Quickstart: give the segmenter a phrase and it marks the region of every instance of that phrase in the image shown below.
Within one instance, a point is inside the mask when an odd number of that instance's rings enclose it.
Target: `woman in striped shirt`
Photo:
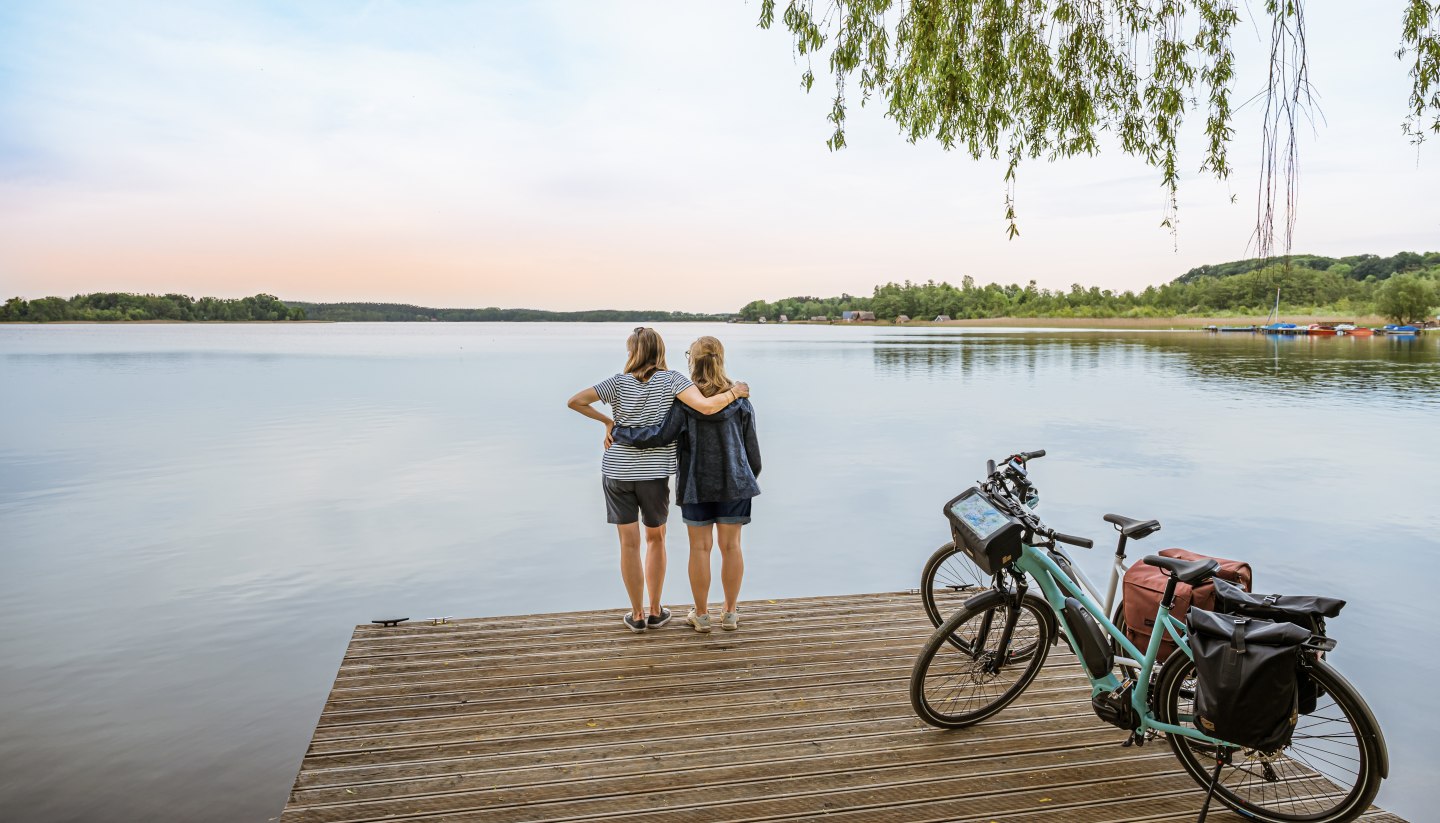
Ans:
[[[738,398],[750,395],[745,382],[708,398],[683,374],[667,369],[663,340],[653,328],[637,327],[627,340],[627,359],[623,372],[577,393],[567,402],[570,408],[605,425],[602,479],[608,522],[616,525],[621,549],[621,574],[631,602],[631,611],[622,617],[629,630],[638,633],[665,625],[672,615],[660,602],[666,567],[665,528],[669,513],[669,476],[677,471],[675,443],[646,449],[614,444],[611,435],[614,426],[653,426],[662,423],[676,398],[703,414],[713,414]],[[643,565],[640,553],[640,529],[638,521],[644,522],[647,551]],[[613,419],[592,406],[598,401],[611,405]],[[649,616],[643,608],[647,587],[649,594]]]

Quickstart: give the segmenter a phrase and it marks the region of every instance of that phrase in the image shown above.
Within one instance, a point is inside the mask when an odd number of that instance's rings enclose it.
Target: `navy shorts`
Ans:
[[[742,525],[751,522],[751,499],[722,502],[709,502],[693,504],[682,504],[682,518],[687,526],[708,526],[714,524]]]

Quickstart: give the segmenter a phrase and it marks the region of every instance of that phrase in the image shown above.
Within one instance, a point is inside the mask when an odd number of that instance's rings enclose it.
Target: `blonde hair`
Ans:
[[[724,348],[720,341],[712,336],[702,336],[692,343],[689,350],[692,380],[704,396],[713,396],[732,388],[734,384],[725,371],[724,362]]]
[[[636,327],[627,340],[628,357],[623,371],[642,381],[647,381],[656,371],[667,369],[663,339],[653,328],[643,327]]]

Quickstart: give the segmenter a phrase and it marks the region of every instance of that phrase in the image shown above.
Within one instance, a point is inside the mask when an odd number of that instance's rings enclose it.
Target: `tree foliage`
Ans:
[[[1113,134],[1121,150],[1158,170],[1170,204],[1161,224],[1172,227],[1181,164],[1177,138],[1193,109],[1203,117],[1207,146],[1198,168],[1219,178],[1228,177],[1235,61],[1230,35],[1242,18],[1233,0],[832,0],[818,13],[815,0],[789,0],[780,17],[805,65],[800,81],[807,92],[814,86],[814,57],[824,55],[834,86],[828,144],[833,151],[845,147],[847,115],[857,89],[861,106],[877,98],[909,142],[935,138],[946,150],[959,148],[974,158],[1005,159],[1005,214],[1011,237],[1018,233],[1014,199],[1016,172],[1022,161],[1098,154],[1103,133]],[[1265,0],[1252,8],[1269,21],[1270,67],[1264,86],[1264,159],[1257,208],[1257,245],[1262,256],[1270,256],[1273,222],[1283,176],[1286,249],[1289,245],[1298,166],[1294,127],[1308,116],[1310,88],[1305,55],[1305,0]],[[1409,0],[1401,31],[1399,57],[1411,60],[1412,88],[1406,130],[1418,140],[1426,130],[1440,134],[1440,2]],[[776,18],[776,0],[762,0],[759,24],[770,29]],[[1342,4],[1333,13],[1354,13]]]
[[[1402,324],[1417,323],[1426,319],[1429,315],[1431,308],[1437,305],[1437,292],[1435,280],[1411,274],[1397,276],[1389,279],[1378,289],[1377,306],[1380,313]]]
[[[48,297],[27,301],[15,296],[0,306],[0,321],[48,322],[61,321],[136,321],[157,320],[180,321],[267,321],[306,320],[306,314],[303,309],[287,305],[274,296],[263,294],[237,299],[222,299],[210,297],[195,298],[178,294],[165,295],[117,293],[96,293],[65,298]]]
[[[1409,320],[1419,319],[1433,303],[1435,283],[1440,279],[1440,253],[1403,253],[1390,258],[1366,255],[1336,259],[1297,254],[1286,263],[1255,265],[1253,260],[1200,267],[1164,285],[1149,287],[1139,292],[1109,290],[1075,284],[1068,290],[1044,290],[1031,281],[1025,285],[978,284],[967,275],[958,286],[943,282],[891,282],[876,286],[871,296],[830,298],[796,297],[771,302],[755,301],[740,309],[742,320],[775,319],[780,313],[796,320],[823,313],[833,318],[847,310],[871,310],[883,321],[905,315],[921,321],[944,315],[957,319],[1000,317],[1169,317],[1181,315],[1239,314],[1264,315],[1272,308],[1279,288],[1283,313],[1326,313],[1353,318],[1376,313],[1395,316],[1384,301],[1391,292],[1406,305]],[[1420,261],[1411,273],[1392,276],[1395,266],[1411,260]],[[1433,302],[1422,306],[1426,287]]]
[[[68,298],[50,297],[27,301],[15,296],[0,306],[0,321],[30,322],[159,320],[180,321],[257,321],[298,320],[387,322],[392,321],[512,322],[548,321],[643,322],[723,320],[730,315],[644,310],[601,310],[562,312],[528,309],[481,308],[477,309],[441,309],[390,303],[334,303],[282,302],[276,297],[262,294],[235,300],[169,294],[161,296],[118,293],[99,293]]]
[[[371,321],[526,322],[548,321],[555,322],[629,322],[708,321],[723,319],[729,315],[702,314],[656,310],[596,310],[565,312],[530,309],[506,309],[493,307],[473,309],[429,308],[406,304],[374,303],[300,303],[291,304],[304,308],[310,319],[328,321]]]

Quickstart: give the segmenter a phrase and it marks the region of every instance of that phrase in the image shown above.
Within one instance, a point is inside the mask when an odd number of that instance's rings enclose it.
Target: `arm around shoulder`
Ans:
[[[749,388],[747,383],[737,383],[733,388],[707,398],[696,386],[692,385],[680,392],[678,399],[702,414],[708,415],[713,414],[723,409],[736,399],[749,396]]]

